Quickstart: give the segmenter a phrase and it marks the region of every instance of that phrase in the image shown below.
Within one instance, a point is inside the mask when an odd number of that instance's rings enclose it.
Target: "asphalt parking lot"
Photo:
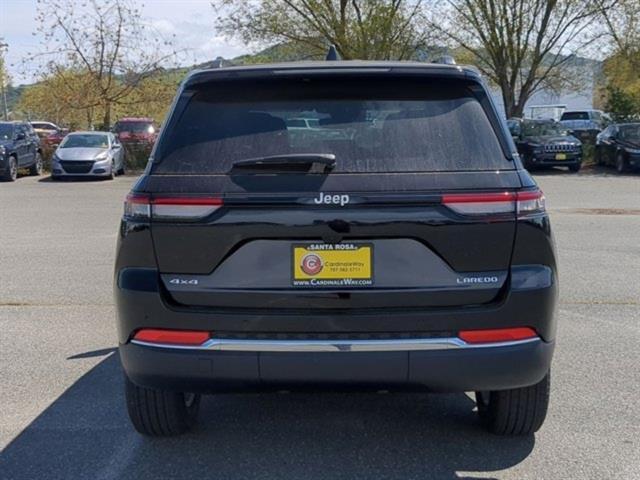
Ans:
[[[561,281],[558,343],[552,373],[552,400],[546,424],[535,436],[512,439],[487,435],[476,421],[473,402],[465,395],[387,394],[268,394],[227,395],[204,398],[200,424],[194,432],[176,439],[145,440],[133,431],[126,416],[117,356],[111,281],[116,232],[123,199],[135,178],[121,177],[112,182],[56,182],[26,176],[11,184],[0,184],[0,449],[0,478],[9,479],[302,478],[431,479],[435,478],[566,479],[640,479],[640,417],[637,406],[640,380],[640,176],[597,171],[573,175],[555,171],[536,176],[548,199],[557,242]]]

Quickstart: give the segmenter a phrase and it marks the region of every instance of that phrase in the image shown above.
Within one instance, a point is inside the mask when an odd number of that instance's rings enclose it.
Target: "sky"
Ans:
[[[236,40],[227,39],[215,31],[215,14],[209,0],[145,0],[138,2],[142,6],[142,17],[161,34],[168,37],[175,34],[174,42],[175,48],[186,50],[181,63],[189,65],[212,60],[219,56],[229,58],[253,51],[249,47]],[[6,62],[13,85],[32,83],[34,79],[33,69],[24,72],[20,65],[29,52],[38,51],[40,38],[32,34],[37,30],[34,18],[36,14],[36,0],[0,0],[0,36],[9,46],[5,54]]]

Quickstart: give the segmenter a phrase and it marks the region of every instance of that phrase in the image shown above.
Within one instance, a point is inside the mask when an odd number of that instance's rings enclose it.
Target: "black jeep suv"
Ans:
[[[145,172],[128,195],[119,234],[115,275],[120,357],[124,368],[128,411],[136,430],[147,435],[170,435],[185,431],[195,420],[201,394],[261,390],[329,389],[416,390],[476,393],[479,414],[491,431],[501,434],[527,434],[541,427],[547,411],[550,367],[556,328],[553,315],[557,289],[554,248],[542,192],[523,168],[508,131],[479,76],[467,68],[434,64],[337,61],[223,68],[194,72],[183,82]],[[292,141],[287,125],[299,118],[312,119],[313,133]]]
[[[582,162],[582,143],[559,123],[553,120],[509,119],[507,123],[525,167],[530,170],[546,167],[567,167],[570,172],[579,172]]]
[[[29,175],[41,175],[43,170],[43,160],[39,137],[28,122],[0,122],[0,180],[5,181],[16,181],[19,168],[29,168]]]

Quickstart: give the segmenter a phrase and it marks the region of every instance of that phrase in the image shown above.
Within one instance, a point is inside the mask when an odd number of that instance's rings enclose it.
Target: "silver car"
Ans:
[[[52,179],[70,176],[76,177],[85,176],[111,178],[124,172],[124,149],[115,135],[110,132],[74,132],[67,135],[56,150],[52,157]]]

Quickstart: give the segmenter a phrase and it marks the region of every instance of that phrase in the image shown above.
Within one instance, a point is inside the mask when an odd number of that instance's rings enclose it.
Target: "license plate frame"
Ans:
[[[558,160],[567,160],[567,154],[565,153],[558,153],[555,155],[555,159]]]
[[[370,242],[345,242],[336,244],[324,243],[293,243],[290,250],[291,272],[291,286],[298,288],[360,288],[374,286],[374,244]]]

